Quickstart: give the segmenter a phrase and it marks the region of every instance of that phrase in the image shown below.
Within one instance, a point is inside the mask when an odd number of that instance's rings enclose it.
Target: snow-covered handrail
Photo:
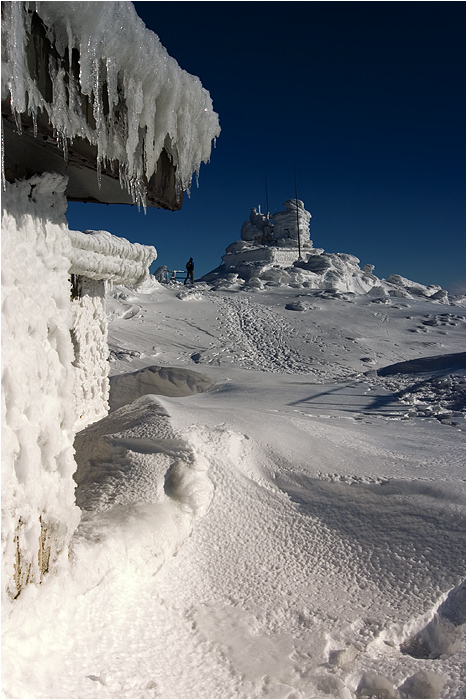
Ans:
[[[157,257],[157,252],[155,248],[137,243],[131,243],[127,240],[113,235],[106,231],[88,231],[84,232],[68,230],[71,246],[70,256],[71,260],[70,273],[85,276],[92,279],[101,280],[110,280],[118,284],[125,284],[140,285],[148,276],[148,269],[150,265]]]

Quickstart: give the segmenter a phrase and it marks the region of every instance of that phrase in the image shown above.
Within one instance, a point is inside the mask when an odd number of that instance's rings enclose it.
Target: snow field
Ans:
[[[351,697],[363,679],[375,694],[382,686],[388,694],[418,673],[433,674],[430,688],[439,685],[450,661],[422,660],[401,653],[397,646],[425,626],[437,609],[450,582],[446,570],[456,579],[462,575],[462,549],[456,538],[454,501],[462,510],[462,499],[456,498],[448,484],[441,492],[437,483],[407,490],[408,484],[349,485],[293,476],[278,485],[264,475],[276,468],[253,440],[225,428],[201,428],[197,425],[185,430],[186,438],[209,464],[209,473],[216,489],[209,510],[174,559],[169,559],[150,588],[153,598],[145,612],[153,622],[144,625],[145,643],[133,651],[139,655],[139,688],[152,685],[158,697],[287,697],[298,692],[300,697]],[[138,697],[127,685],[134,672],[133,654],[124,655],[125,640],[112,639],[112,654],[106,647],[101,658],[92,660],[90,676],[98,677],[96,697]],[[108,667],[108,659],[118,656],[120,664]],[[177,664],[173,663],[173,650],[177,649]]]
[[[9,696],[121,698],[214,698],[463,697],[465,614],[462,609],[464,568],[464,414],[447,421],[414,413],[392,393],[417,383],[418,373],[378,377],[377,369],[413,358],[459,352],[463,341],[463,308],[447,307],[456,319],[441,340],[438,326],[428,326],[428,336],[409,332],[428,313],[444,314],[444,306],[421,300],[393,300],[381,313],[371,298],[331,299],[285,287],[256,292],[212,291],[206,284],[189,290],[147,282],[138,292],[116,287],[108,296],[112,383],[120,387],[116,410],[78,434],[75,446],[79,464],[76,495],[83,516],[73,541],[72,568],[19,598],[7,619],[4,659],[15,659],[3,685]],[[459,370],[433,367],[433,399],[441,406],[445,390],[463,397]],[[299,299],[307,311],[286,309]]]

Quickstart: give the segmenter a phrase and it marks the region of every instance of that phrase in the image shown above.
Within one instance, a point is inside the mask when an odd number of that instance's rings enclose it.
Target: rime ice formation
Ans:
[[[67,545],[79,519],[79,512],[74,503],[74,483],[72,477],[76,467],[73,454],[73,441],[77,430],[107,414],[109,393],[107,323],[105,307],[105,280],[140,282],[148,275],[148,266],[156,256],[155,248],[130,243],[105,232],[70,232],[66,223],[65,177],[47,174],[6,186],[2,199],[2,504],[3,585],[8,595],[15,596],[28,581],[38,581],[44,571],[51,569],[67,558]]]
[[[241,240],[234,243],[227,247],[226,254],[222,257],[226,271],[238,271],[239,275],[247,279],[261,275],[272,266],[284,268],[293,264],[298,259],[298,226],[300,231],[301,250],[305,253],[312,251],[312,243],[310,239],[309,223],[312,215],[305,210],[302,200],[289,199],[284,203],[285,211],[276,213],[271,218],[269,214],[262,214],[260,210],[252,208],[249,219],[243,223],[241,230]]]
[[[76,431],[105,416],[108,410],[108,325],[105,307],[106,282],[141,285],[148,277],[148,267],[157,255],[155,248],[130,243],[105,231],[70,231],[65,223],[66,197],[87,201],[112,201],[108,189],[99,200],[84,187],[88,169],[96,169],[99,188],[109,172],[131,195],[133,202],[144,205],[150,190],[157,205],[175,208],[182,203],[180,193],[190,188],[192,176],[210,156],[211,144],[221,130],[209,96],[198,79],[182,70],[137,15],[131,2],[6,2],[2,4],[2,110],[5,128],[5,178],[2,216],[3,296],[3,382],[2,397],[3,439],[3,591],[15,598],[28,582],[40,582],[43,574],[67,558],[68,543],[80,517],[74,502],[74,473],[73,442]],[[68,191],[68,179],[49,166],[63,161],[53,155],[58,144],[79,194]],[[26,126],[35,135],[26,137]]]
[[[155,247],[132,243],[125,239],[117,237],[106,231],[87,231],[83,232],[70,230],[68,233],[72,246],[70,254],[71,258],[71,265],[70,272],[79,275],[84,275],[96,280],[110,280],[118,285],[123,283],[138,286],[144,282],[148,275],[148,268],[158,255]]]
[[[67,237],[64,216],[66,201],[63,195],[65,184],[62,178],[34,179],[34,184],[23,182],[7,187],[2,197],[2,490],[2,589],[14,597],[28,581],[39,581],[42,571],[57,565],[68,556],[67,545],[79,520],[79,511],[74,502],[74,485],[72,475],[76,467],[73,452],[75,414],[73,396],[75,384],[74,355],[70,334],[72,311],[70,303],[69,262],[66,252]]]
[[[373,275],[374,265],[366,264],[360,268],[360,261],[356,256],[345,253],[327,253],[321,248],[314,248],[310,236],[310,223],[311,215],[300,200],[290,199],[284,203],[285,210],[271,215],[262,213],[253,208],[248,221],[244,222],[241,229],[241,239],[228,246],[222,258],[223,264],[202,278],[206,282],[221,288],[233,287],[238,288],[242,286],[260,289],[266,286],[288,285],[295,288],[315,289],[332,294],[369,294],[383,301],[389,297],[426,297],[439,302],[447,302],[449,294],[438,285],[422,285],[397,275],[391,275],[386,281]],[[298,247],[298,225],[300,232],[300,258]]]
[[[300,200],[290,199],[284,203],[285,210],[274,214],[272,218],[267,214],[263,214],[252,207],[249,219],[242,224],[241,235],[242,240],[270,246],[275,246],[289,248],[298,248],[298,226],[300,231],[300,242],[302,247],[311,248],[310,234],[309,230],[311,215],[304,207],[304,203]]]
[[[163,148],[175,164],[177,185],[180,190],[189,190],[193,173],[199,173],[200,163],[209,161],[212,142],[220,133],[217,113],[213,111],[210,97],[198,78],[182,70],[161,44],[158,37],[146,28],[130,2],[4,2],[2,6],[2,100],[10,98],[11,110],[16,117],[17,127],[21,132],[21,114],[30,115],[36,126],[39,113],[46,114],[66,157],[67,143],[78,137],[97,147],[97,168],[118,161],[119,181],[131,194],[135,202],[145,204],[145,185],[156,170],[158,160]],[[43,22],[60,58],[56,68],[48,67],[53,93],[53,100],[45,100],[28,66],[28,52],[34,11]],[[87,119],[82,106],[82,96],[89,98],[92,106],[92,120]],[[67,69],[73,62],[73,50],[79,51],[79,66],[74,70]]]

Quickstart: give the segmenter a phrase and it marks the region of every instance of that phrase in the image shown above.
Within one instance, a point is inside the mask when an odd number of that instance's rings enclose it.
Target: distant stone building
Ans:
[[[301,254],[303,259],[307,259],[313,249],[310,237],[310,223],[311,215],[305,208],[301,200],[289,199],[284,204],[285,210],[274,214],[271,218],[270,214],[263,214],[254,207],[251,211],[249,220],[244,222],[241,229],[241,240],[228,246],[225,253],[222,257],[226,270],[236,269],[240,274],[244,273],[247,277],[258,271],[260,265],[287,267],[291,266],[299,258],[298,245],[298,238],[300,233]]]

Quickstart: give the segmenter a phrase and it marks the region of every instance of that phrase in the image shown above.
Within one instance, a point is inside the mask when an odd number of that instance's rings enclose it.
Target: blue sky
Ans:
[[[195,259],[195,278],[216,268],[227,245],[239,239],[241,226],[254,205],[266,209],[266,177],[270,212],[281,211],[285,200],[295,196],[294,165],[297,173],[298,196],[312,214],[311,240],[327,252],[353,253],[365,264],[372,263],[379,278],[395,273],[425,284],[438,284],[455,292],[465,281],[465,2],[209,2],[135,2],[137,12],[183,69],[197,76],[210,93],[223,129],[208,164],[201,167],[198,189],[195,182],[179,213],[148,208],[146,215],[132,206],[70,203],[67,212],[71,229],[104,229],[130,240],[153,245],[159,250],[157,263],[181,270],[190,255]]]

